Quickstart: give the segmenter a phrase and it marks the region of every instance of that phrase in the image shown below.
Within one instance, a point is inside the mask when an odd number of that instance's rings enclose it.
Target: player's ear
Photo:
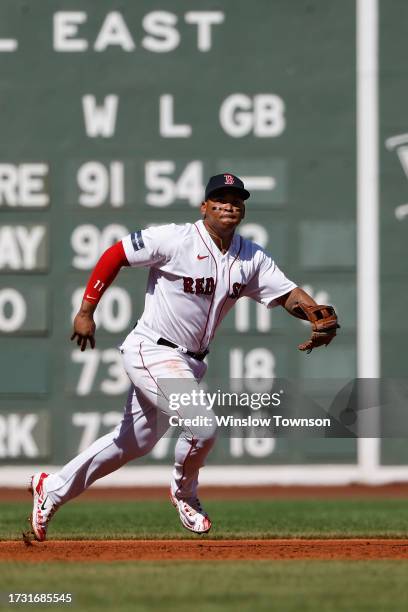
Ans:
[[[200,210],[201,214],[204,215],[204,219],[205,217],[205,216],[207,208],[207,203],[208,202],[204,201],[201,203]]]

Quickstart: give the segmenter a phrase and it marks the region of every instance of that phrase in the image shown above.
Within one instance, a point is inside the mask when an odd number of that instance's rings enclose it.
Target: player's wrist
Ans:
[[[86,318],[93,319],[93,314],[96,308],[96,304],[94,304],[84,299],[82,303],[78,312],[78,316],[82,318]]]

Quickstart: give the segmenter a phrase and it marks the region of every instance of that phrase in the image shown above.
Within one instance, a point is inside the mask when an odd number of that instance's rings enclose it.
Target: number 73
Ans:
[[[98,390],[107,395],[118,395],[125,392],[129,386],[129,380],[123,367],[121,356],[117,349],[111,349],[101,350],[95,349],[82,352],[78,349],[73,351],[71,356],[72,362],[83,365],[75,389],[76,394],[82,396],[87,395],[94,391]],[[101,365],[107,370],[107,377],[103,378],[95,390],[95,385],[97,378],[98,371]]]

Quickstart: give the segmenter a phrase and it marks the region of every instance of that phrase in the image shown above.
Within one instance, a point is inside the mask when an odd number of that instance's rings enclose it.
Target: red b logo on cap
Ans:
[[[228,185],[233,185],[234,183],[234,178],[233,176],[229,174],[226,174],[224,175],[225,179],[225,184]]]

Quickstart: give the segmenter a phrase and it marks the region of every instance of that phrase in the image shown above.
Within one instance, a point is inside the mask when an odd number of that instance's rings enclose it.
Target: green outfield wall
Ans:
[[[129,232],[157,223],[196,221],[207,176],[226,170],[243,177],[252,194],[240,232],[268,249],[283,270],[321,303],[334,303],[342,323],[341,333],[329,348],[306,356],[295,347],[308,336],[308,328],[279,309],[269,310],[241,299],[220,328],[209,357],[208,384],[215,375],[229,377],[354,378],[357,374],[356,333],[356,8],[354,0],[266,0],[172,1],[159,4],[146,1],[1,0],[0,9],[0,459],[3,464],[34,462],[61,463],[119,422],[128,386],[117,347],[133,326],[143,308],[147,270],[123,270],[100,304],[96,351],[81,353],[69,340],[72,321],[89,274],[103,250]],[[385,375],[405,375],[405,309],[407,246],[408,117],[406,110],[405,26],[408,9],[403,2],[381,3],[380,49],[381,87],[381,232],[382,362]],[[356,440],[267,440],[260,442],[222,440],[212,455],[210,463],[355,463]],[[168,463],[172,445],[170,440],[142,463]],[[405,141],[389,138],[405,134]]]

